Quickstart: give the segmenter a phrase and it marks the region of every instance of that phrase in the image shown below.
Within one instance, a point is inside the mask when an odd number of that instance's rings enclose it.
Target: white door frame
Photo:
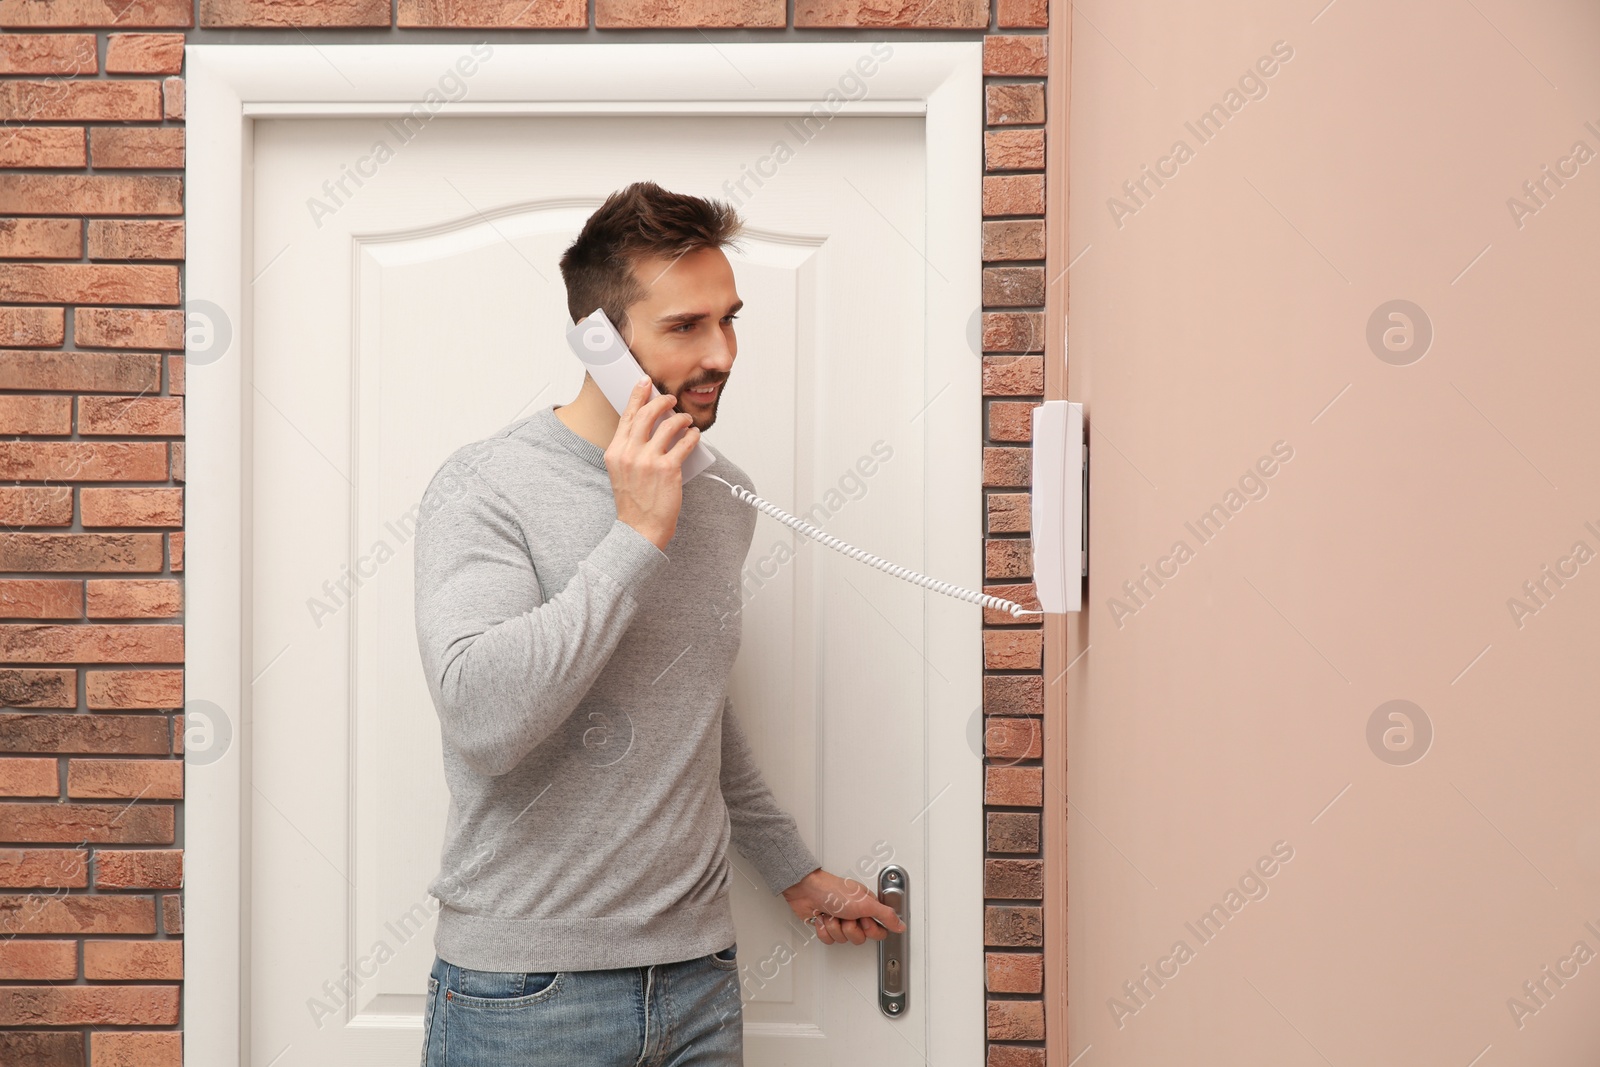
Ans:
[[[190,347],[186,372],[186,708],[198,701],[214,704],[233,740],[217,758],[185,760],[184,1057],[189,1064],[241,1067],[247,1062],[246,993],[248,935],[242,790],[249,787],[242,754],[251,680],[247,677],[249,544],[250,281],[264,264],[248,230],[253,119],[289,116],[413,115],[423,122],[437,116],[566,114],[925,115],[928,175],[925,249],[929,262],[925,328],[930,358],[970,360],[975,383],[978,357],[967,349],[968,317],[980,301],[982,42],[494,44],[491,58],[477,62],[460,100],[446,100],[438,85],[474,45],[460,44],[289,46],[188,45],[187,49],[186,307],[191,327],[207,319],[231,338],[226,346]],[[949,723],[927,730],[928,780],[951,783],[938,808],[942,839],[970,841],[970,855],[940,860],[937,895],[912,887],[930,933],[924,946],[952,998],[928,1018],[927,1047],[933,1064],[978,1063],[984,1040],[981,772],[966,740],[966,723]],[[928,558],[948,558],[952,550],[981,558],[971,538],[981,527],[978,440],[929,441],[929,466],[946,474],[945,486],[970,498],[970,521],[930,526]],[[929,607],[929,658],[979,667],[977,614]],[[893,48],[869,77],[853,69],[874,44]],[[849,100],[853,70],[866,94]]]

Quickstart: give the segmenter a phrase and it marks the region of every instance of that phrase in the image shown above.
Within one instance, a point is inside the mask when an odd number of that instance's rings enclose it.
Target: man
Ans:
[[[451,454],[428,485],[416,537],[416,623],[422,661],[440,722],[450,802],[440,873],[428,890],[441,901],[425,1019],[424,1066],[741,1064],[742,1018],[730,901],[730,841],[825,944],[881,939],[905,925],[860,884],[826,873],[768,791],[725,694],[740,639],[737,590],[758,515],[709,477],[683,482],[681,464],[714,420],[737,351],[732,319],[742,305],[724,252],[742,226],[731,207],[640,182],[614,194],[591,216],[560,262],[573,321],[603,307],[646,373],[620,416],[588,376],[573,403],[541,410]],[[750,478],[715,449],[709,472],[749,487]]]

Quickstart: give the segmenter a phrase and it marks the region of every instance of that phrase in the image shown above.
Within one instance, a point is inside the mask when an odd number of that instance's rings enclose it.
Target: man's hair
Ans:
[[[575,241],[565,250],[559,265],[566,287],[569,313],[574,323],[600,307],[620,332],[626,328],[626,308],[647,295],[645,287],[634,277],[633,268],[638,259],[654,256],[676,257],[701,248],[731,244],[744,226],[736,211],[724,202],[671,192],[650,181],[639,181],[611,194],[586,221]]]

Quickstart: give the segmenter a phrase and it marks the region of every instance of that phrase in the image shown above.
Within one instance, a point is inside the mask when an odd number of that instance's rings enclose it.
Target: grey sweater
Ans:
[[[736,939],[729,904],[731,840],[776,894],[819,866],[790,817],[774,803],[726,697],[727,680],[741,641],[740,580],[758,515],[720,484],[702,476],[687,483],[677,528],[664,551],[618,518],[602,450],[570,430],[549,406],[449,455],[423,493],[415,539],[415,619],[423,669],[441,726],[444,768],[450,795],[440,871],[427,890],[440,901],[434,948],[445,961],[469,969],[500,971],[588,970],[681,961],[725,948]],[[714,449],[711,473],[754,489],[748,476]]]

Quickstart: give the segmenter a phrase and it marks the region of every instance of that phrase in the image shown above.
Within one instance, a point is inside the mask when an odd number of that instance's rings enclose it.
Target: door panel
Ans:
[[[604,194],[640,178],[738,203],[751,229],[730,254],[742,298],[739,355],[711,442],[746,470],[763,496],[880,555],[977,585],[977,558],[928,556],[930,525],[976,522],[977,491],[928,494],[931,434],[977,440],[977,365],[932,380],[924,335],[924,147],[918,118],[837,119],[760,186],[723,187],[771,149],[781,118],[436,121],[343,196],[328,193],[384,128],[369,120],[275,120],[256,123],[252,643],[255,681],[251,736],[252,1055],[263,1065],[287,1047],[301,1064],[415,1063],[435,907],[424,888],[436,872],[446,806],[436,716],[422,679],[412,615],[412,520],[425,483],[451,450],[577,392],[582,375],[561,334],[569,320],[556,260]],[[970,783],[931,779],[923,752],[929,723],[964,723],[978,699],[976,624],[967,668],[933,662],[924,593],[812,545],[765,518],[757,524],[743,590],[744,638],[729,692],[773,789],[829,870],[869,880],[888,861],[910,870],[914,893],[937,881],[936,854],[958,886],[982,856],[975,818],[944,817],[943,804],[978,806],[976,757]],[[892,1023],[877,1011],[873,947],[820,947],[738,856],[733,899],[744,986],[749,1063],[923,1062],[931,1011],[969,1015],[974,1042],[982,1041],[977,897],[964,976],[942,980],[930,964],[927,924],[913,933],[912,1011]]]

